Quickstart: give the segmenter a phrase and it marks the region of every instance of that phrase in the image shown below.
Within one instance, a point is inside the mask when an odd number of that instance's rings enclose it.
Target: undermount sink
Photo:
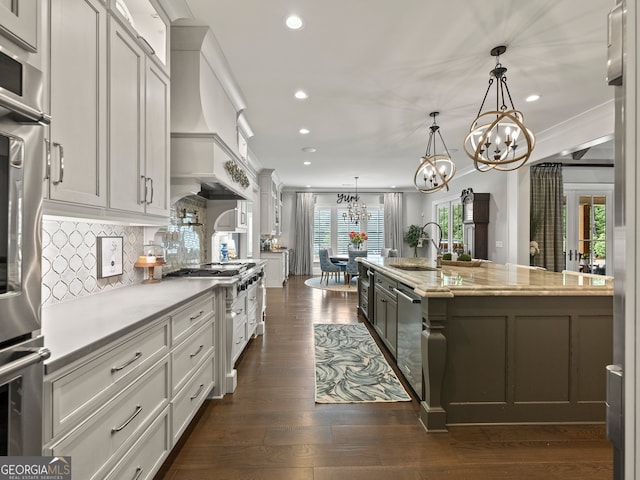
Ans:
[[[391,267],[403,270],[412,271],[438,271],[438,268],[424,265],[416,265],[402,264],[399,264],[395,265],[388,265]]]

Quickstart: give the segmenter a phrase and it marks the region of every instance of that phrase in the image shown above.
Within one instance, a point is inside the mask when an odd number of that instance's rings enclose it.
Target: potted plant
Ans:
[[[414,256],[416,257],[418,256],[417,252],[417,248],[423,233],[421,227],[417,225],[410,225],[407,232],[404,235],[404,239],[407,244],[414,249]]]

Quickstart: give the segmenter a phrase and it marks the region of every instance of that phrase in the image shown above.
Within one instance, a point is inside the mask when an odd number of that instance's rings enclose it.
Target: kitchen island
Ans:
[[[361,259],[361,279],[379,276],[396,281],[400,287],[408,288],[420,297],[422,318],[421,353],[424,383],[420,413],[421,420],[427,431],[443,431],[452,424],[553,423],[605,422],[606,365],[612,362],[613,282],[612,278],[566,273],[557,273],[515,265],[501,265],[485,262],[476,267],[446,265],[436,269],[433,260],[420,258]],[[369,306],[368,319],[375,323],[376,311]],[[398,346],[405,339],[398,337]]]

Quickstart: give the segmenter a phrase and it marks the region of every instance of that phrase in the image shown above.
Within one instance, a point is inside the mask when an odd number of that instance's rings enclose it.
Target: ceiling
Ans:
[[[249,150],[263,167],[276,169],[285,187],[295,189],[334,190],[352,186],[357,175],[359,190],[410,189],[419,158],[425,153],[431,111],[439,111],[438,124],[459,171],[473,167],[464,151],[463,144],[468,128],[478,112],[495,60],[488,52],[498,44],[509,47],[499,60],[507,69],[508,83],[516,108],[523,112],[527,126],[536,134],[612,99],[614,90],[606,85],[606,18],[612,3],[599,0],[462,0],[454,2],[415,0],[215,0],[184,0],[195,19],[211,26],[247,103],[245,115],[255,135],[249,139]],[[285,17],[294,12],[304,20],[303,28],[294,32],[284,26]],[[310,97],[299,101],[293,94],[302,88]],[[525,103],[524,98],[535,93],[542,97],[535,103]],[[305,136],[298,132],[303,126],[311,131]],[[304,147],[316,148],[314,153],[303,152]]]

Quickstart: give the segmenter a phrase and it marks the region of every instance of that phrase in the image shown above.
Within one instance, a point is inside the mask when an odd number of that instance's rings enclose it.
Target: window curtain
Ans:
[[[295,275],[313,275],[313,254],[312,250],[313,246],[314,210],[314,205],[315,201],[313,193],[297,193],[295,198],[294,235],[294,251],[293,266],[292,270]]]
[[[547,163],[531,166],[530,211],[530,257],[532,265],[543,267],[550,271],[558,272],[564,270],[563,235],[563,188],[562,165],[558,163]]]
[[[403,202],[403,196],[401,192],[384,193],[384,247],[398,250],[398,256],[402,257],[403,237],[403,226],[402,224],[403,210],[402,206]]]

